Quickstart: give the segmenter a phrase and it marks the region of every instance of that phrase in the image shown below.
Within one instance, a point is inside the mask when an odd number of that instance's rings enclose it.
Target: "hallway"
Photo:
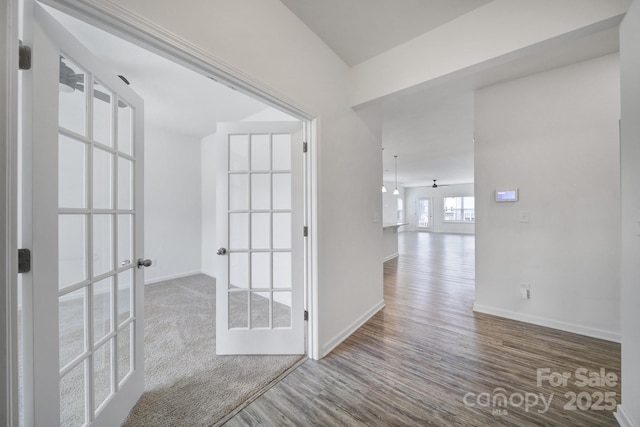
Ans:
[[[274,425],[431,425],[452,426],[540,425],[613,426],[617,424],[609,408],[620,401],[620,344],[618,344],[473,312],[475,236],[407,232],[399,234],[400,257],[384,264],[385,308],[325,358],[319,361],[309,360],[228,422],[227,426]],[[575,371],[584,367],[586,376],[604,371],[610,374],[610,385],[602,387],[581,386]],[[538,368],[550,368],[549,373],[571,373],[565,384],[552,386],[546,377],[538,384]]]

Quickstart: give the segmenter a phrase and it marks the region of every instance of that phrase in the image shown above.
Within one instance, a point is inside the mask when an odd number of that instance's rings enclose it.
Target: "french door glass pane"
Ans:
[[[117,257],[118,267],[123,267],[131,263],[133,258],[133,215],[125,214],[117,215],[118,221],[118,253]]]
[[[82,281],[87,278],[87,256],[86,252],[87,248],[86,215],[59,215],[59,234],[62,238],[59,239],[58,247],[59,265],[59,290],[68,286]]]
[[[292,285],[292,275],[291,252],[273,252],[273,288],[282,288],[289,289]]]
[[[86,95],[87,73],[76,64],[64,56],[60,56],[59,85],[59,126],[86,137],[87,100]]]
[[[59,139],[58,176],[59,176],[59,207],[64,208],[86,208],[87,166],[87,148],[86,144],[60,134]]]
[[[242,210],[249,210],[249,179],[247,174],[229,174],[229,209],[233,211]]]
[[[132,145],[133,137],[133,109],[120,100],[118,102],[118,122],[117,126],[118,144],[118,150],[123,153],[130,155],[133,155]]]
[[[271,253],[267,252],[255,252],[251,254],[252,263],[251,261],[251,286],[253,289],[260,288],[271,288]]]
[[[131,370],[132,364],[131,344],[133,340],[133,326],[136,322],[133,322],[123,328],[118,332],[117,339],[118,362],[117,367],[118,371],[117,376],[120,385]]]
[[[278,210],[290,210],[292,205],[291,202],[291,173],[280,173],[273,175],[273,209]]]
[[[98,81],[94,79],[93,96],[93,139],[97,142],[104,144],[108,146],[112,146],[112,101],[113,97],[111,92],[103,85]]]
[[[291,249],[291,213],[273,213],[273,249]]]
[[[93,215],[93,277],[97,276],[113,270],[113,223],[113,215]]]
[[[64,376],[60,379],[60,408],[61,412],[60,421],[60,426],[82,426],[85,422],[85,370],[86,358],[84,362],[80,363]]]
[[[228,324],[230,329],[239,328],[248,328],[248,292],[233,292],[229,293],[229,320]]]
[[[290,328],[292,320],[291,307],[292,304],[291,299],[291,292],[273,292],[273,328]]]
[[[229,280],[228,305],[229,313],[228,324],[230,329],[246,328],[255,329],[292,327],[292,259],[291,255],[292,239],[292,218],[291,139],[290,135],[243,134],[229,136],[229,201],[228,226],[230,251],[228,256]]]
[[[270,213],[251,213],[251,245],[252,249],[270,249]]]
[[[133,209],[133,180],[134,172],[133,170],[134,166],[132,161],[118,156],[118,209],[123,210],[129,210]]]
[[[110,340],[93,352],[93,373],[95,410],[108,398],[112,391],[111,377],[112,357],[112,340]]]
[[[112,299],[113,279],[111,276],[98,282],[93,284],[93,312],[94,344],[111,332],[111,324],[113,309]]]
[[[271,209],[271,193],[270,174],[251,174],[251,210],[267,210]]]
[[[229,135],[229,171],[248,171],[249,167],[249,148],[248,143],[249,139],[249,135]]]
[[[109,209],[113,208],[113,155],[106,151],[94,147],[93,154],[93,209]]]
[[[131,317],[132,292],[133,274],[133,270],[130,269],[118,274],[117,282],[118,282],[117,300],[118,310],[117,323],[120,325]]]
[[[249,289],[249,284],[248,274],[249,270],[249,254],[245,252],[238,253],[229,253],[229,284],[230,288],[238,288]]]
[[[273,170],[283,171],[287,171],[291,170],[291,136],[288,134],[274,134],[272,137],[272,143],[273,157],[272,166]]]
[[[248,223],[249,215],[246,213],[231,213],[229,216],[229,249],[248,249],[249,239],[249,221]]]
[[[59,344],[60,368],[62,368],[79,356],[84,353],[86,346],[86,318],[85,314],[87,310],[86,303],[86,289],[84,287],[68,294],[59,297],[58,305],[59,313]]]
[[[268,328],[270,325],[270,307],[271,303],[270,298],[270,293],[261,293],[251,292],[251,328]]]
[[[251,134],[251,169],[255,171],[256,170],[264,171],[269,170],[270,160],[270,146],[269,148],[270,139],[269,135]]]

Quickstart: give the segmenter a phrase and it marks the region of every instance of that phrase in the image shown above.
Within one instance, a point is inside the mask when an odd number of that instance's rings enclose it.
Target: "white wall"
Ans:
[[[409,225],[405,227],[409,230],[415,230],[417,225],[416,212],[416,204],[419,199],[424,198],[430,198],[432,205],[431,232],[469,234],[474,234],[475,228],[475,224],[471,223],[448,223],[444,221],[444,197],[461,196],[474,196],[474,184],[456,184],[443,187],[434,188],[430,186],[424,187],[410,187],[406,188],[406,218]]]
[[[311,150],[318,149],[317,163],[318,217],[317,228],[310,231],[318,240],[318,355],[322,356],[343,340],[371,315],[381,308],[383,303],[382,268],[380,258],[382,234],[380,230],[382,165],[380,135],[373,134],[359,116],[351,109],[348,97],[350,86],[349,68],[310,30],[278,0],[247,0],[240,2],[221,0],[198,1],[189,7],[172,0],[114,0],[115,4],[138,16],[121,16],[121,21],[141,29],[148,24],[160,26],[163,34],[171,33],[196,46],[203,54],[221,61],[285,99],[290,99],[318,118],[318,142]],[[349,182],[349,198],[341,190]],[[94,7],[103,8],[98,2]]]
[[[201,272],[201,183],[200,140],[164,130],[158,127],[147,124],[145,130],[145,257],[154,260],[154,266],[145,270],[145,284]]]
[[[453,74],[471,73],[481,67],[485,69],[487,63],[502,63],[507,56],[516,57],[540,48],[541,44],[554,45],[569,33],[580,30],[583,34],[603,30],[602,23],[611,18],[620,16],[626,12],[630,0],[544,0],[528,1],[494,0],[447,23],[357,65],[352,68],[352,105],[360,105],[381,97]],[[617,24],[610,22],[604,25],[612,26]]]
[[[201,200],[202,206],[201,222],[202,220],[201,232],[202,236],[201,263],[202,272],[212,277],[216,277],[217,273],[216,248],[216,180],[215,133],[202,139],[201,144]]]
[[[613,340],[620,339],[620,206],[620,160],[618,126],[620,105],[619,59],[617,53],[483,89],[476,92],[475,170],[476,224],[476,310]],[[520,188],[520,201],[516,203],[494,203],[494,189],[512,187]],[[531,300],[520,300],[520,285],[523,281],[531,284]],[[521,210],[529,213],[530,221],[524,224],[518,220]]]
[[[640,120],[640,50],[640,3],[636,0],[632,5],[620,28],[621,44],[620,48],[622,103],[621,169],[622,183],[621,191],[622,199],[622,267],[621,274],[622,314],[621,318],[622,336],[622,405],[617,417],[622,426],[640,426],[640,352],[640,335],[637,330],[640,323],[640,287],[637,282],[640,275],[640,223]]]

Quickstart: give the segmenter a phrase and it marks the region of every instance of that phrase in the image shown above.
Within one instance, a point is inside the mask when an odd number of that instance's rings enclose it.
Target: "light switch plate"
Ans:
[[[529,223],[530,221],[530,215],[529,211],[526,211],[524,210],[519,212],[519,222],[522,223]]]

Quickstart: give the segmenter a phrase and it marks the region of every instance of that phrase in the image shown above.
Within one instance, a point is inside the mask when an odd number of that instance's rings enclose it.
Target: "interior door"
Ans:
[[[29,354],[25,356],[25,407],[25,423],[40,426],[113,426],[121,424],[144,389],[143,342],[143,274],[138,262],[143,252],[143,101],[131,89],[58,24],[44,9],[36,5],[34,9],[33,48],[33,142],[25,142],[25,167],[31,168],[30,212],[24,222],[32,224],[32,246],[31,297],[25,301],[25,320],[32,323]]]
[[[219,123],[217,130],[218,171],[217,176],[217,216],[218,262],[216,317],[216,354],[304,354],[304,290],[303,267],[304,258],[303,211],[303,151],[301,122]]]
[[[416,228],[419,230],[428,230],[432,227],[431,198],[423,198],[416,201]]]

